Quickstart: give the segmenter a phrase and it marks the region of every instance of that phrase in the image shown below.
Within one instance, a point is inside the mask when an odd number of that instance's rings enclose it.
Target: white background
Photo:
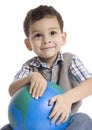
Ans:
[[[21,67],[23,63],[34,55],[34,53],[30,53],[26,48],[24,44],[24,40],[25,36],[22,28],[24,19],[27,12],[32,8],[36,7],[41,4],[45,4],[54,6],[61,14],[63,18],[65,23],[65,27],[64,29],[67,33],[67,41],[65,46],[62,51],[68,51],[74,53],[78,56],[80,57],[80,58],[88,69],[92,72],[92,21],[92,5],[91,0],[3,0],[0,4],[0,126],[1,128],[4,124],[8,123],[8,111],[7,113],[9,103],[11,98],[8,93],[8,89],[9,85],[12,81],[14,76],[16,73]],[[87,113],[91,118],[92,116],[92,103],[91,105],[92,100],[92,96],[88,97],[88,98],[83,100],[83,104],[79,111]]]

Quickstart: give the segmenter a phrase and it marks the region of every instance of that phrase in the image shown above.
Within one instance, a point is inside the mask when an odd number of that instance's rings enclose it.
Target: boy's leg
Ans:
[[[92,119],[87,115],[83,113],[78,113],[74,115],[71,117],[71,120],[67,128],[65,129],[68,130],[92,130]]]
[[[71,117],[71,120],[67,128],[65,129],[68,130],[92,130],[92,119],[87,115],[83,113],[78,113],[74,115]],[[10,125],[9,123],[8,125],[6,125],[2,128],[0,130],[12,130],[11,126]]]
[[[6,125],[0,129],[1,130],[12,130],[11,126],[9,125],[11,124],[8,124]]]

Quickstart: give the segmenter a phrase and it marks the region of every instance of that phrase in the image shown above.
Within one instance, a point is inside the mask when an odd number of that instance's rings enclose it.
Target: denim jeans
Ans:
[[[78,113],[74,115],[73,115],[69,124],[67,128],[65,129],[68,130],[92,130],[92,119],[86,114],[82,113]]]
[[[76,114],[71,117],[71,120],[69,124],[65,130],[92,130],[92,119],[87,115],[83,113],[78,113]],[[9,123],[8,125],[7,125],[0,129],[1,130],[12,130],[11,126],[10,125]]]

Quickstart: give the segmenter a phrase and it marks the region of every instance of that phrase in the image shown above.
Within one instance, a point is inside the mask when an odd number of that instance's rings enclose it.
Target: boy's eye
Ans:
[[[51,35],[56,35],[58,33],[55,31],[51,31]]]
[[[34,37],[38,37],[37,38],[41,37],[41,34],[35,34]]]

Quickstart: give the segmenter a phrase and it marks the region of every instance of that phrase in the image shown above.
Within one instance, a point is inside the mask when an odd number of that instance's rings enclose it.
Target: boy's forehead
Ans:
[[[48,26],[52,27],[53,28],[55,26],[59,26],[59,24],[57,19],[54,15],[53,17],[45,17],[41,19],[34,22],[30,23],[30,29],[35,27]]]

